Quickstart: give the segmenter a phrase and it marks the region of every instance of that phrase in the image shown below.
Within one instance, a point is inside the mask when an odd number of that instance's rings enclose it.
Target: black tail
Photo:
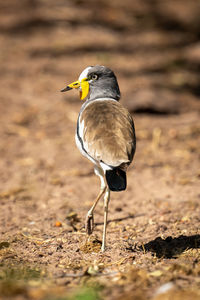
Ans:
[[[119,168],[113,168],[115,169],[106,171],[106,180],[110,190],[113,191],[121,191],[126,189],[126,172],[122,170]]]

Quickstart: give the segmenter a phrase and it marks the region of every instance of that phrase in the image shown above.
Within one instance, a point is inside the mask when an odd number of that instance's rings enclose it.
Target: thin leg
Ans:
[[[106,247],[106,235],[107,223],[108,211],[108,207],[110,199],[110,191],[108,187],[107,186],[106,191],[104,198],[104,224],[103,229],[102,244],[101,251],[104,252]]]
[[[98,202],[104,193],[105,193],[106,187],[102,188],[104,189],[101,189],[94,203],[91,208],[88,212],[86,216],[86,218],[85,225],[87,234],[90,235],[92,234],[94,227],[94,220],[93,213],[96,206]]]
[[[103,170],[97,166],[95,166],[94,170],[96,175],[100,177],[101,184],[101,188],[99,193],[94,203],[91,208],[88,212],[86,216],[85,226],[87,234],[90,235],[92,234],[94,227],[94,220],[93,213],[96,206],[98,202],[105,192],[106,188],[106,184],[105,182]]]

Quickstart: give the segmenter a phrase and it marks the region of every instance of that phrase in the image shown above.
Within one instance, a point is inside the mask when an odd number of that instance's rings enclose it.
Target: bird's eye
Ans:
[[[94,74],[91,76],[92,81],[93,80],[97,80],[98,79],[98,75]]]

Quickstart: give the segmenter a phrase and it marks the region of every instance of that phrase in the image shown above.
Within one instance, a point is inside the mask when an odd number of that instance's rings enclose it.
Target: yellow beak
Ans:
[[[88,80],[87,78],[83,78],[80,82],[79,80],[72,83],[68,85],[63,89],[60,91],[63,92],[68,91],[74,88],[76,88],[74,89],[80,88],[80,99],[83,100],[86,98],[89,92],[89,85]]]

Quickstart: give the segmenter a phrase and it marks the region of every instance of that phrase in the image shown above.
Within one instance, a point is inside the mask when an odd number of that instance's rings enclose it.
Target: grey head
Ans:
[[[93,100],[101,98],[110,98],[114,99],[118,101],[120,98],[120,92],[118,84],[117,79],[113,71],[107,67],[99,65],[95,65],[97,66],[92,66],[85,69],[81,74],[79,78],[80,79],[81,78],[83,73],[85,74],[88,79],[89,85],[89,91],[87,99],[89,100]]]

